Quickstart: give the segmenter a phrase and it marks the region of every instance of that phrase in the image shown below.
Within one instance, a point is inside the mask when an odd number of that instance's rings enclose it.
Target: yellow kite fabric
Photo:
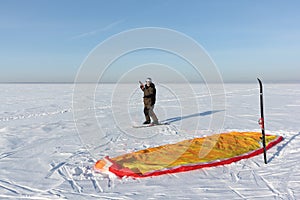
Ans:
[[[220,165],[227,164],[257,155],[263,152],[260,142],[261,140],[261,133],[255,132],[231,132],[229,133],[217,134],[201,138],[197,138],[186,140],[173,144],[168,144],[156,147],[146,149],[135,152],[122,155],[112,158],[107,157],[97,162],[93,168],[97,171],[101,171],[108,170],[120,177],[126,176],[139,177],[144,177],[158,175],[168,173],[172,173]],[[266,135],[266,138],[267,150],[282,140],[282,137],[273,135]]]

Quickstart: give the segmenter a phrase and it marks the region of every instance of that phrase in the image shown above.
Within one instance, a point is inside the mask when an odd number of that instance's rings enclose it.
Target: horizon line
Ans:
[[[9,81],[5,82],[0,82],[0,84],[115,84],[120,83],[120,82],[110,81],[100,82],[94,83],[96,82],[82,82],[68,81],[62,82],[64,81]],[[300,83],[300,81],[293,80],[289,81],[277,80],[268,80],[264,81],[263,79],[261,80],[265,83],[269,83],[276,84],[276,83],[281,84],[293,84]],[[224,84],[246,84],[255,83],[257,82],[256,79],[252,81],[223,81]],[[183,84],[185,82],[166,81],[161,81],[161,83],[179,84]],[[195,84],[204,84],[207,82],[201,81],[192,81],[188,83]],[[123,84],[133,84],[136,82],[121,82],[122,85]],[[209,82],[212,84],[222,84],[219,82]],[[153,83],[159,83],[159,81],[155,82]]]

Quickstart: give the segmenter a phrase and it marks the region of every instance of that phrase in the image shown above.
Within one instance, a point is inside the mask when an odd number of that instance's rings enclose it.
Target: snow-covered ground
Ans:
[[[156,112],[161,121],[170,121],[171,125],[137,129],[131,126],[144,122],[142,96],[137,84],[122,84],[117,86],[108,84],[100,85],[95,92],[94,107],[81,110],[72,103],[74,84],[1,84],[0,115],[0,199],[221,199],[300,199],[300,168],[298,164],[300,157],[300,84],[265,84],[265,117],[267,133],[282,135],[285,140],[268,151],[268,164],[264,165],[262,155],[228,165],[180,173],[140,179],[125,178],[121,179],[93,172],[92,167],[96,161],[107,155],[114,156],[158,145],[172,143],[195,137],[200,137],[217,132],[240,131],[260,131],[257,122],[259,116],[259,97],[258,84],[225,84],[226,105],[222,107],[213,105],[223,98],[222,91],[207,91],[207,86],[200,84],[192,84],[193,94],[188,90],[187,85],[177,84],[158,84]],[[224,122],[219,120],[220,127],[209,126],[213,123],[214,116],[224,116]],[[86,112],[94,113],[96,124],[94,122]],[[83,103],[85,97],[82,93]],[[213,102],[210,97],[215,97]]]

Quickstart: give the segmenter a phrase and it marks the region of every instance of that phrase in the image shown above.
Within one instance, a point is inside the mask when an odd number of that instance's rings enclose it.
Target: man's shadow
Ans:
[[[179,121],[190,118],[197,117],[205,116],[210,115],[215,113],[225,111],[223,110],[212,110],[214,111],[209,111],[198,113],[193,114],[184,116],[180,116],[166,119],[161,122],[163,123],[171,123]]]

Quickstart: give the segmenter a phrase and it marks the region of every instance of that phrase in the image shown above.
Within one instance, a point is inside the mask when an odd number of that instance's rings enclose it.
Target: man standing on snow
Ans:
[[[146,120],[143,124],[150,124],[151,122],[150,116],[152,118],[153,124],[158,124],[158,120],[156,115],[153,111],[156,99],[156,89],[154,83],[153,84],[151,78],[147,78],[146,80],[146,84],[145,85],[140,81],[139,80],[141,90],[144,92],[143,100],[144,104],[144,112]]]

